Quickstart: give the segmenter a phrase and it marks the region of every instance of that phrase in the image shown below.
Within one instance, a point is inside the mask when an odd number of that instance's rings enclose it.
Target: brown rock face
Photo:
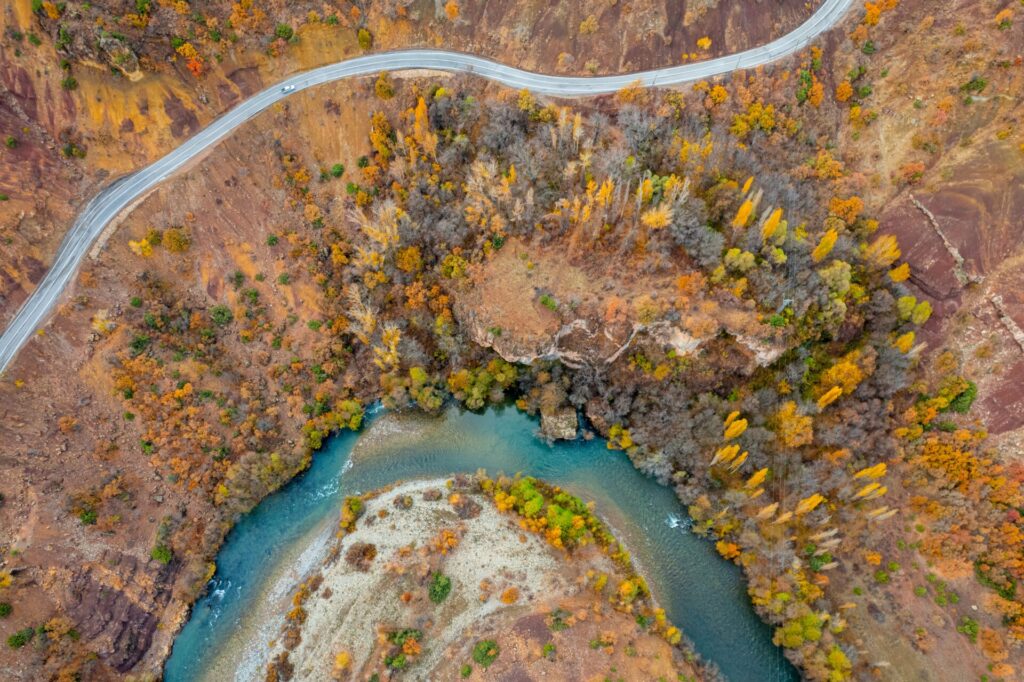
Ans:
[[[131,670],[148,651],[159,619],[158,613],[171,597],[167,579],[174,571],[169,567],[162,571],[155,580],[133,556],[108,551],[103,553],[98,566],[84,568],[74,573],[67,587],[65,607],[84,638],[100,645],[100,654],[106,664],[121,673]],[[116,575],[110,573],[108,567],[117,571]]]
[[[912,273],[908,284],[912,294],[931,301],[934,314],[918,336],[932,348],[964,348],[976,344],[963,336],[964,323],[987,332],[1005,352],[988,362],[978,359],[972,376],[979,383],[978,413],[992,434],[1006,433],[1024,425],[1024,362],[1020,354],[1024,349],[1013,336],[1024,324],[1024,296],[1020,292],[1024,281],[1019,274],[1021,218],[1024,214],[1024,166],[1019,161],[1020,151],[1005,143],[992,142],[959,154],[948,162],[941,182],[930,184],[923,190],[904,194],[894,200],[880,218],[881,231],[895,235]]]
[[[572,440],[576,438],[578,427],[578,420],[575,408],[571,407],[566,407],[549,412],[542,410],[541,415],[541,433],[546,437],[556,440]]]
[[[181,138],[189,136],[199,130],[200,124],[196,113],[190,109],[177,97],[171,96],[164,101],[164,106],[165,112],[171,120],[170,129],[172,135],[176,138]]]
[[[980,406],[985,416],[986,427],[994,434],[1000,434],[1018,428],[1024,421],[1024,360],[1021,360],[1001,376],[1001,381],[988,392],[980,402]]]
[[[1024,213],[1024,167],[1012,157],[1018,152],[1005,144],[995,143],[976,150],[969,158],[956,162],[951,178],[932,192],[924,191],[899,197],[880,218],[881,229],[898,237],[904,258],[912,267],[911,283],[933,302],[937,319],[943,319],[959,307],[964,286],[969,282],[980,280],[997,269],[1019,245],[1021,218]],[[994,168],[1015,170],[1004,176],[992,172]],[[914,199],[921,204],[915,207]]]
[[[945,246],[941,238],[932,227],[927,217],[911,203],[908,197],[904,197],[888,209],[880,220],[881,231],[897,236],[904,258],[911,266],[911,284],[932,301],[936,317],[943,317],[953,312],[959,305],[963,288],[955,274],[956,262]],[[929,207],[940,204],[941,197],[918,197]],[[942,214],[936,213],[937,218]]]

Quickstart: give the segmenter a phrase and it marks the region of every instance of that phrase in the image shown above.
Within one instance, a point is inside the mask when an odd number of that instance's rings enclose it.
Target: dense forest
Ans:
[[[417,85],[402,91],[384,74],[375,83],[381,109],[372,116],[368,152],[353,169],[325,167],[316,178],[291,149],[279,148],[280,171],[302,225],[268,238],[319,285],[323,315],[306,326],[324,333],[314,349],[290,348],[288,326],[269,322],[257,284],[235,275],[236,306],[184,311],[152,280],[136,311],[140,330],[124,354],[118,387],[153,432],[143,444],[192,485],[203,485],[226,510],[244,510],[302,465],[260,448],[262,434],[273,433],[275,412],[260,400],[269,387],[245,387],[247,415],[220,406],[221,431],[208,425],[211,397],[180,381],[166,392],[137,390],[187,357],[215,359],[218,336],[236,333],[259,354],[289,401],[301,401],[308,449],[314,452],[335,428],[357,428],[365,403],[380,397],[388,407],[439,410],[449,396],[472,410],[512,400],[532,414],[570,405],[645,471],[674,487],[694,517],[697,531],[713,537],[722,556],[744,566],[755,606],[777,628],[775,639],[815,679],[846,679],[857,661],[847,641],[843,602],[827,589],[831,577],[865,570],[883,585],[899,562],[880,563],[890,550],[884,529],[902,506],[938,520],[919,548],[925,555],[966,554],[1002,598],[1011,633],[1020,631],[1021,606],[1012,589],[1020,574],[1018,525],[1002,520],[1020,504],[1019,484],[977,451],[984,435],[959,418],[974,401],[974,386],[947,364],[939,381],[915,381],[920,350],[914,334],[932,310],[903,287],[910,273],[894,237],[880,234],[859,197],[829,194],[841,166],[824,150],[811,157],[799,182],[772,165],[757,148],[797,122],[756,101],[731,119],[715,112],[731,95],[722,86],[697,85],[697,106],[672,92],[651,95],[632,88],[587,111],[539,102],[526,91],[486,100],[470,89]],[[473,329],[471,316],[456,305],[502,250],[542,253],[589,272],[662,283],[628,303],[609,297],[602,319],[554,290],[536,290],[534,300],[518,300],[558,318],[558,339],[591,333],[621,316],[632,331],[614,354],[599,358],[564,347],[525,363],[499,357],[501,328]],[[154,247],[179,249],[181,238],[169,230],[134,246],[143,257]],[[342,223],[327,219],[338,201],[346,207]],[[982,539],[964,545],[968,531]]]
[[[1015,13],[1002,7],[976,26],[884,0],[852,11],[849,29],[785,64],[673,89],[625,88],[612,97],[567,101],[508,91],[465,77],[407,78],[382,74],[352,86],[360,121],[330,92],[312,107],[284,102],[262,116],[243,144],[269,147],[270,164],[226,177],[202,215],[169,207],[141,231],[132,221],[106,247],[123,258],[123,300],[107,302],[88,263],[60,315],[68,327],[85,315],[93,335],[78,371],[112,408],[93,437],[86,402],[62,407],[46,432],[92,464],[85,476],[47,487],[82,537],[137,541],[140,501],[150,473],[161,487],[144,541],[145,581],[159,593],[139,620],[148,630],[137,651],[121,647],[105,662],[120,672],[134,669],[169,603],[186,611],[213,574],[216,551],[236,519],[307,466],[334,432],[359,429],[369,405],[436,413],[454,402],[472,411],[505,404],[539,417],[544,437],[598,436],[675,493],[721,556],[744,569],[752,602],[792,661],[811,679],[836,681],[883,673],[889,638],[909,641],[914,655],[960,657],[963,643],[981,652],[991,679],[1012,678],[1024,638],[1023,465],[993,447],[975,403],[990,349],[965,350],[936,331],[943,296],[908,260],[917,243],[895,237],[901,221],[880,215],[891,198],[904,194],[929,218],[966,299],[981,281],[915,195],[955,179],[942,151],[1019,167],[1019,126],[1011,115],[1021,58],[1009,53]],[[159,63],[201,91],[238,46],[266,56],[267,65],[320,63],[303,51],[327,34],[354,53],[401,42],[413,2],[353,3],[321,13],[243,1],[202,13],[181,2],[125,3],[112,33],[102,4],[31,3],[34,32],[6,32],[20,59],[49,39],[61,57],[56,92],[71,102],[97,62],[114,79],[140,77]],[[72,679],[90,664],[93,631],[80,632],[61,607],[8,640],[9,648],[46,650],[48,671]],[[232,243],[218,210],[238,190],[269,197],[273,227],[256,245]],[[501,480],[494,501],[561,550],[574,521],[555,515],[556,535],[521,484]],[[99,160],[110,135],[69,129],[50,144],[68,173]],[[330,158],[302,137],[320,117],[342,137],[361,129],[354,160]],[[0,618],[29,610],[19,590],[45,590],[29,571],[0,569]],[[28,396],[56,371],[40,362],[16,367],[0,389]],[[437,36],[470,30],[460,16],[477,8],[453,1],[438,7]],[[915,128],[889,158],[878,150],[895,138],[885,119],[895,106]],[[945,52],[907,61],[918,42],[897,36],[941,36]],[[176,138],[198,129],[200,119],[163,104]],[[5,160],[34,150],[29,127],[7,136]],[[591,44],[605,40],[588,15],[572,21]],[[960,66],[947,82],[932,75],[940,57]],[[248,75],[231,71],[239,82],[215,95],[225,108]],[[197,251],[213,243],[231,258],[203,261]],[[64,332],[40,333],[34,344],[66,344]],[[561,53],[559,70],[582,67]],[[20,249],[22,232],[4,240]]]

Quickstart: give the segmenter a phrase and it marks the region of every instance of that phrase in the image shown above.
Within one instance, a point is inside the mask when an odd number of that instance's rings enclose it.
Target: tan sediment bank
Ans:
[[[650,601],[642,598],[623,608],[619,588],[630,579],[627,571],[596,543],[578,546],[571,554],[552,545],[544,534],[523,529],[520,515],[499,509],[501,497],[482,492],[471,476],[408,482],[366,495],[348,509],[359,512],[353,528],[329,551],[321,550],[301,581],[293,581],[291,602],[281,600],[275,583],[279,635],[266,652],[254,652],[248,662],[273,660],[267,679],[317,680],[386,678],[399,670],[403,679],[492,679],[504,670],[568,680],[586,678],[614,666],[628,679],[676,678],[678,672],[694,674],[682,651],[666,642],[667,623],[656,624]],[[638,629],[635,618],[640,613],[650,614],[650,630]]]

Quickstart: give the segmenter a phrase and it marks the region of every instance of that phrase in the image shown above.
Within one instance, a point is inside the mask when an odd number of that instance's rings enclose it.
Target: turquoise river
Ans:
[[[260,611],[271,600],[272,584],[293,585],[300,577],[304,548],[330,537],[344,495],[368,491],[400,480],[435,477],[485,468],[490,474],[520,472],[545,479],[597,504],[596,509],[627,545],[669,618],[682,628],[702,657],[715,663],[727,679],[736,682],[786,682],[799,676],[771,641],[771,630],[753,613],[738,568],[718,556],[712,543],[687,531],[686,513],[671,491],[635,470],[624,453],[608,450],[600,439],[549,445],[536,436],[537,422],[509,407],[479,414],[450,409],[437,418],[386,413],[367,418],[362,432],[337,435],[314,458],[311,468],[262,502],[233,528],[217,558],[217,570],[206,595],[196,603],[188,623],[177,637],[164,673],[166,682],[262,679],[260,655],[274,631],[268,613]],[[248,668],[239,664],[238,656],[248,656]]]

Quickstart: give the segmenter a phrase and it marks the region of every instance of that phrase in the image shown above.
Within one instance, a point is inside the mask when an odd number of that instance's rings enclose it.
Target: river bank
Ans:
[[[597,510],[629,548],[671,621],[680,626],[703,658],[716,664],[728,679],[796,680],[795,672],[771,641],[770,631],[753,613],[738,569],[719,557],[711,544],[667,522],[685,514],[672,492],[636,471],[624,454],[607,450],[601,441],[562,443],[550,446],[535,437],[537,422],[514,410],[492,410],[482,414],[452,410],[437,417],[387,413],[370,418],[361,434],[342,433],[315,456],[312,467],[282,491],[268,498],[234,528],[218,558],[218,569],[208,594],[194,607],[192,618],[178,637],[164,674],[166,680],[230,679],[231,661],[238,642],[232,635],[259,620],[265,603],[284,594],[281,576],[299,577],[290,564],[335,523],[341,498],[403,480],[485,469],[492,474],[521,472],[547,480],[595,503]]]
[[[686,652],[670,645],[672,624],[655,622],[653,605],[642,593],[623,604],[617,586],[636,579],[628,563],[617,563],[602,545],[589,543],[568,552],[544,540],[545,534],[522,529],[517,512],[498,506],[497,481],[473,476],[410,481],[344,501],[343,509],[359,508],[343,538],[332,544],[324,559],[292,586],[292,599],[275,617],[282,629],[269,651],[274,673],[293,680],[362,679],[400,669],[405,679],[493,679],[513,670],[533,677],[552,675],[564,680],[589,679],[612,666],[627,676],[704,679],[686,659]],[[479,642],[494,643],[494,660],[474,653]],[[650,626],[638,629],[634,617],[645,613]]]

